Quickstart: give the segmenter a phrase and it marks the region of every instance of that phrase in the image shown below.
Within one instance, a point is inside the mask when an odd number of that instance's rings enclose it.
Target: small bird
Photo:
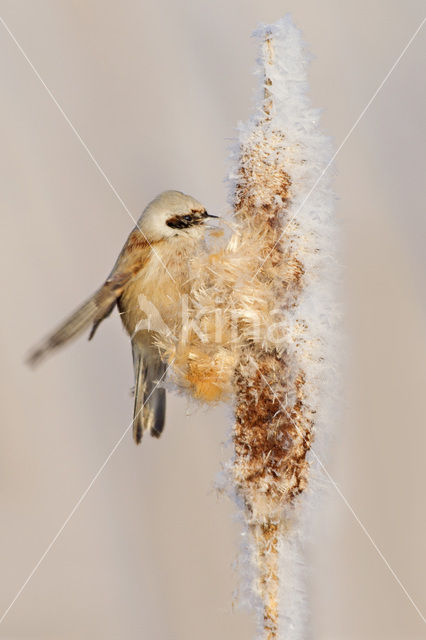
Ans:
[[[139,444],[145,431],[149,431],[152,436],[159,437],[163,431],[165,418],[166,390],[160,386],[164,379],[167,367],[155,342],[155,327],[146,326],[146,300],[150,309],[154,308],[166,328],[175,328],[180,311],[181,298],[185,294],[189,295],[191,286],[188,268],[189,260],[201,246],[209,218],[219,218],[208,213],[205,207],[192,197],[178,191],[165,191],[148,204],[128,238],[109,276],[100,288],[29,355],[28,363],[35,366],[48,354],[80,334],[91,325],[89,340],[93,337],[99,325],[117,306],[124,326],[131,339],[135,380],[133,426],[134,441]]]

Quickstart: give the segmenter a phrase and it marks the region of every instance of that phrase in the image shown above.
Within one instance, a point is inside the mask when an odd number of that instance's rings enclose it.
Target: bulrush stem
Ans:
[[[264,638],[270,640],[278,639],[280,573],[279,568],[279,539],[285,527],[285,510],[305,487],[308,472],[306,454],[310,447],[311,421],[303,412],[303,372],[290,361],[288,356],[272,346],[266,347],[258,341],[248,342],[242,345],[234,383],[236,398],[236,419],[233,435],[235,454],[233,471],[236,488],[244,503],[249,527],[253,537],[258,586],[257,590],[262,601]],[[241,226],[244,246],[244,234],[252,240],[254,233],[258,233],[258,264],[254,265],[251,278],[272,292],[278,309],[283,313],[296,305],[303,283],[303,266],[285,232],[291,178],[281,156],[286,142],[284,133],[273,126],[274,101],[268,67],[274,63],[274,49],[272,37],[267,33],[264,41],[263,58],[265,72],[263,114],[253,127],[250,135],[241,145],[240,163],[235,194],[235,215]]]
[[[332,192],[324,179],[331,155],[329,144],[318,128],[319,113],[308,103],[306,75],[307,59],[301,34],[288,16],[269,27],[261,27],[262,49],[259,68],[263,76],[261,103],[255,117],[241,128],[232,176],[235,233],[225,245],[199,255],[191,261],[192,287],[187,309],[190,329],[185,333],[186,339],[171,341],[167,335],[158,343],[171,362],[178,387],[196,398],[210,403],[225,399],[233,400],[235,419],[232,436],[234,449],[230,478],[251,535],[253,559],[257,578],[255,589],[264,640],[306,640],[307,611],[302,567],[305,512],[308,501],[307,483],[313,490],[315,459],[308,456],[314,436],[326,431],[334,416],[327,402],[336,385],[334,355],[329,348],[335,325],[336,310],[333,295],[334,267],[334,228]]]
[[[268,522],[262,525],[252,525],[251,530],[254,539],[257,556],[257,563],[259,567],[259,576],[258,576],[260,596],[263,604],[263,620],[264,636],[265,640],[275,640],[278,636],[278,610],[279,588],[279,539],[281,526],[277,523]]]

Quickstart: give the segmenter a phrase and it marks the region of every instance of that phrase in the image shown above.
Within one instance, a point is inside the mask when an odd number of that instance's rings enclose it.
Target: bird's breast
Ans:
[[[168,240],[152,245],[148,258],[138,273],[126,286],[120,298],[119,306],[122,322],[131,337],[139,331],[147,330],[160,332],[170,330],[175,333],[181,315],[182,297],[190,291],[188,262],[194,252],[194,245],[186,241],[174,241]]]

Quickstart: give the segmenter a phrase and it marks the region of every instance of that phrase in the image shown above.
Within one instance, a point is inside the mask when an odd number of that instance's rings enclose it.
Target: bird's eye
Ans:
[[[193,220],[192,219],[192,216],[190,215],[185,215],[183,216],[184,220],[189,221]]]

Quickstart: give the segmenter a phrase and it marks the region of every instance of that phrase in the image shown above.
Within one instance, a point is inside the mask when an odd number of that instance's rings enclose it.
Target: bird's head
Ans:
[[[148,204],[138,221],[138,226],[149,241],[157,241],[176,236],[186,236],[196,239],[201,238],[206,228],[206,223],[212,218],[219,217],[207,213],[206,208],[199,202],[190,196],[178,191],[165,191]]]

